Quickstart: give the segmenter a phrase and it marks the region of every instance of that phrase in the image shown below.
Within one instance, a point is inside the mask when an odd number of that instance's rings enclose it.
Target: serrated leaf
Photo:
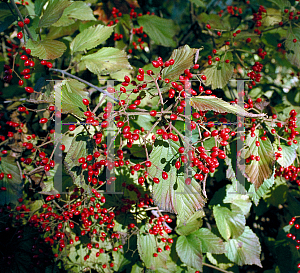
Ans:
[[[273,172],[273,168],[275,164],[275,154],[271,142],[268,137],[265,141],[260,139],[260,147],[256,146],[257,137],[251,137],[251,134],[248,134],[246,138],[245,159],[246,159],[253,155],[260,157],[260,161],[253,160],[248,164],[246,164],[244,168],[245,170],[245,176],[249,179],[247,180],[255,185],[256,191],[260,187],[265,180],[270,178]],[[254,132],[256,136],[259,136],[259,131],[257,130]],[[239,164],[239,168],[243,171],[240,166]]]
[[[138,22],[139,25],[143,27],[144,32],[148,35],[149,35],[150,39],[154,41],[156,44],[161,45],[167,47],[176,47],[176,43],[173,39],[173,38],[176,34],[176,28],[173,20],[161,18],[155,15],[144,15],[137,18]]]
[[[198,21],[206,25],[206,24],[210,24],[212,28],[213,29],[230,30],[231,26],[229,21],[228,18],[230,17],[220,17],[219,15],[215,14],[208,14],[205,12],[204,12],[197,16]]]
[[[191,97],[191,105],[192,106],[199,111],[212,111],[220,113],[229,113],[236,114],[247,117],[256,117],[265,116],[265,114],[256,114],[250,113],[246,111],[238,105],[234,104],[231,104],[217,97],[209,96],[199,96],[195,97]]]
[[[232,238],[237,238],[244,232],[245,224],[245,216],[232,211],[225,207],[221,207],[220,205],[213,207],[213,212],[219,232],[225,240],[228,240]]]
[[[0,187],[6,187],[5,191],[1,190],[0,193],[0,205],[2,205],[12,203],[17,203],[17,199],[21,197],[22,197],[22,192],[24,183],[23,182],[20,175],[20,171],[18,167],[16,162],[16,158],[9,155],[7,156],[3,156],[1,157],[0,166],[0,173],[4,173],[4,178],[0,180]],[[11,174],[13,178],[9,179],[7,176],[7,174]]]
[[[64,9],[68,7],[68,6],[72,4],[66,0],[50,0],[42,17],[40,20],[39,24],[39,28],[44,28],[49,27],[53,24],[59,20],[63,13]]]
[[[206,258],[214,265],[215,265],[221,269],[225,270],[229,268],[234,266],[234,263],[233,263],[229,260],[228,259],[224,254],[220,255],[214,255],[210,253],[206,253]]]
[[[83,97],[84,98],[88,98],[88,92],[83,90],[86,86],[84,84],[74,79],[69,79],[71,80],[64,80],[59,84],[56,85],[54,89],[56,94],[60,94],[61,96],[61,109],[62,113],[71,113],[78,116],[79,117],[85,117],[84,114],[87,108],[86,107],[82,102]]]
[[[155,142],[152,152],[151,151],[150,158],[152,165],[149,169],[149,173],[151,177],[157,177],[160,179],[160,183],[153,186],[153,195],[154,203],[162,210],[177,214],[177,216],[181,222],[187,221],[195,212],[203,207],[205,202],[205,199],[202,194],[202,190],[200,186],[193,177],[195,173],[194,170],[191,170],[191,184],[186,186],[184,175],[184,170],[176,172],[174,155],[178,153],[179,144],[173,141],[165,141],[159,140]],[[167,181],[162,179],[162,172],[159,170],[165,170],[168,175]],[[178,187],[175,190],[174,187]]]
[[[96,25],[98,26],[92,26],[77,35],[73,40],[70,45],[71,52],[74,53],[74,52],[88,50],[96,47],[100,44],[107,40],[111,35],[114,29],[115,28],[101,25]],[[91,55],[86,56],[87,57]]]
[[[275,166],[273,168],[273,172],[270,178],[264,180],[262,185],[260,186],[258,190],[256,190],[254,184],[251,184],[248,190],[248,195],[249,193],[250,197],[256,206],[258,205],[260,198],[264,196],[272,186],[274,184],[274,180]]]
[[[176,251],[181,261],[185,264],[194,268],[196,268],[202,271],[202,262],[203,258],[201,248],[201,241],[198,237],[198,236],[193,233],[187,236],[181,235],[178,239],[176,243]]]
[[[203,253],[205,253],[209,252],[215,254],[221,254],[225,252],[225,246],[223,240],[217,236],[210,230],[206,228],[200,228],[200,229],[193,233],[194,234],[200,239],[201,243],[201,248]]]
[[[162,267],[163,268],[167,268],[166,263],[166,262],[168,258],[168,253],[165,251],[158,253],[158,256],[156,257],[153,256],[154,253],[157,253],[157,247],[159,247],[163,249],[164,245],[164,243],[160,242],[161,243],[156,242],[156,238],[155,235],[151,234],[145,234],[143,233],[147,230],[146,229],[144,225],[140,230],[140,231],[137,235],[137,248],[141,259],[145,264],[146,268],[153,270],[155,270]]]
[[[220,62],[218,64],[209,66],[209,67],[204,70],[203,73],[206,77],[205,85],[210,85],[213,90],[218,88],[222,88],[227,84],[229,80],[232,76],[234,71],[234,68],[230,63]]]
[[[47,38],[50,39],[56,39],[64,36],[68,36],[71,35],[77,31],[81,23],[80,21],[76,21],[75,23],[64,27],[50,27],[49,32],[47,35]]]
[[[174,65],[172,65],[163,69],[162,74],[162,78],[167,78],[171,80],[177,80],[179,76],[183,73],[185,69],[189,69],[194,63],[194,56],[198,49],[192,48],[191,48],[187,45],[185,45],[185,46],[178,49],[173,50],[172,54],[170,58],[174,60]]]
[[[280,10],[272,8],[267,8],[266,11],[266,15],[262,20],[262,25],[266,27],[274,25],[279,23],[282,19],[282,15]],[[274,37],[273,34],[272,37]]]
[[[227,252],[225,254],[228,258],[230,260],[240,266],[245,265],[250,265],[254,264],[262,268],[262,265],[260,260],[261,246],[259,240],[255,233],[247,226],[246,226],[243,234],[236,239],[232,239],[224,244]]]
[[[62,42],[55,40],[48,39],[45,39],[40,41],[35,42],[37,41],[28,40],[26,44],[26,48],[31,49],[31,55],[40,58],[38,59],[51,60],[61,57],[67,48],[65,44]]]
[[[91,72],[96,74],[109,73],[115,72],[125,68],[130,69],[131,69],[127,56],[125,52],[115,48],[109,47],[104,47],[95,53],[85,56],[84,55],[81,59],[85,65],[87,69],[89,69]]]
[[[95,21],[96,19],[93,14],[93,11],[85,2],[81,1],[75,1],[77,2],[73,2],[70,6],[65,9],[61,17],[53,26],[58,27],[63,26],[67,26],[74,23],[76,21],[72,19],[75,19],[89,21],[91,21],[89,20]]]
[[[277,161],[279,164],[285,168],[291,166],[295,159],[296,159],[297,153],[296,154],[297,145],[294,144],[290,146],[284,144],[280,144],[280,147],[283,149],[280,151],[276,151],[282,155]]]
[[[224,203],[229,203],[236,206],[240,208],[244,215],[248,214],[250,210],[252,203],[248,194],[241,194],[236,192],[236,190],[233,185],[227,185],[226,190],[226,196],[223,200]]]
[[[202,218],[205,216],[204,211],[200,210],[198,211],[196,211],[186,222],[185,224],[183,221],[183,223],[178,219],[177,218],[176,232],[180,235],[185,235],[185,236],[190,234],[197,230],[201,227],[203,223]]]

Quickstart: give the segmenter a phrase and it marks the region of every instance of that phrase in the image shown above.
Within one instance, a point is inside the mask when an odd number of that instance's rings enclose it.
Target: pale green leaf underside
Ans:
[[[82,32],[77,35],[71,43],[70,46],[71,52],[75,53],[73,52],[88,50],[96,47],[100,44],[107,40],[111,35],[114,29],[115,28],[101,25],[96,25],[98,26],[92,26],[86,29]]]
[[[212,111],[220,113],[228,113],[237,114],[241,116],[250,117],[256,117],[265,116],[265,114],[256,114],[250,113],[246,111],[238,105],[234,104],[234,105],[224,101],[221,99],[216,97],[210,96],[198,96],[196,97],[192,97],[191,100],[191,105],[196,109],[199,111]]]
[[[181,222],[178,218],[177,221],[176,232],[180,235],[188,235],[201,227],[203,223],[203,221],[202,219],[205,215],[203,210],[198,210],[200,211],[196,211],[186,222]]]
[[[150,176],[159,178],[161,183],[153,185],[153,195],[154,203],[162,210],[177,214],[179,219],[183,222],[188,220],[195,212],[203,207],[205,202],[205,199],[202,194],[202,190],[200,186],[193,177],[195,173],[194,170],[191,170],[191,178],[192,180],[190,185],[186,185],[184,176],[184,172],[177,172],[177,169],[175,168],[174,155],[178,153],[179,145],[172,141],[157,141],[150,155],[150,159],[153,165],[149,169]],[[159,169],[168,171],[168,180],[162,180],[162,173]],[[173,186],[177,186],[176,190]]]
[[[282,149],[282,151],[276,151],[282,155],[280,158],[278,158],[277,162],[282,166],[286,168],[293,164],[293,163],[296,158],[297,152],[296,154],[297,145],[294,144],[290,146],[283,144],[280,145],[280,146]]]
[[[248,179],[248,181],[254,184],[257,190],[267,178],[268,180],[271,176],[273,171],[273,167],[275,163],[275,154],[273,150],[272,144],[268,138],[264,141],[259,138],[260,144],[259,148],[256,145],[257,137],[252,137],[249,133],[246,138],[245,159],[248,158],[252,155],[259,156],[261,161],[251,160],[250,164],[246,164],[242,169],[241,166],[239,166],[242,172],[245,168],[245,174]],[[259,136],[259,132],[257,129],[255,132],[256,136]]]
[[[162,242],[156,243],[156,239],[155,235],[151,234],[142,234],[145,232],[146,228],[147,227],[143,226],[140,231],[137,235],[137,246],[138,252],[142,261],[145,263],[146,268],[154,270],[161,268],[167,268],[166,264],[168,257],[168,253],[165,251],[158,253],[158,256],[156,257],[153,256],[153,253],[157,253],[157,247],[159,247],[163,249],[164,245]]]
[[[68,7],[68,6],[72,4],[69,1],[65,0],[50,0],[44,13],[39,23],[39,28],[45,27],[43,28],[49,27],[53,24],[59,20],[63,13],[64,9]]]
[[[189,69],[194,63],[194,56],[198,49],[192,48],[191,49],[188,45],[184,45],[186,46],[174,50],[170,58],[174,60],[174,65],[164,68],[162,72],[162,76],[164,79],[167,78],[173,80],[177,80],[179,76],[183,73],[185,69]]]
[[[26,47],[31,50],[31,55],[40,58],[38,59],[51,60],[61,57],[67,48],[65,44],[62,42],[55,40],[47,39],[45,39],[37,42],[30,40],[27,41]]]
[[[225,248],[223,240],[210,231],[209,229],[205,228],[201,228],[192,234],[196,235],[199,238],[201,242],[202,252],[206,253],[208,252],[216,254],[221,254],[225,252]]]
[[[105,47],[96,52],[96,53],[85,56],[81,59],[88,69],[93,73],[98,74],[111,73],[119,71],[123,69],[131,69],[127,56],[125,52],[115,48],[109,47]]]
[[[221,207],[220,205],[213,207],[213,212],[219,232],[225,240],[228,240],[232,238],[236,238],[240,236],[243,232],[245,227],[245,219],[244,215],[234,212],[225,207]]]
[[[225,243],[226,252],[225,253],[228,259],[240,266],[245,265],[250,265],[254,264],[262,268],[262,265],[260,259],[261,248],[259,240],[255,233],[247,226],[246,226],[243,234],[236,239],[232,239]]]
[[[176,251],[181,261],[187,265],[193,267],[193,268],[202,269],[202,262],[203,258],[201,248],[201,240],[193,233],[185,237],[184,235],[183,235],[179,237],[176,243]]]
[[[153,15],[143,15],[145,16],[138,17],[138,24],[143,27],[144,31],[149,35],[150,39],[154,41],[156,44],[168,47],[175,47],[176,43],[173,39],[173,38],[176,34],[176,30],[175,25],[173,20],[161,18],[157,16]]]

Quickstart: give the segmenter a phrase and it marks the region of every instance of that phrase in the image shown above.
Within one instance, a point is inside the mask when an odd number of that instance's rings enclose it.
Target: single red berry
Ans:
[[[82,99],[83,104],[87,106],[87,104],[88,106],[90,102],[89,101],[89,100],[84,98],[85,99]]]
[[[208,24],[205,26],[209,29],[211,29],[211,28],[210,24]]]
[[[207,79],[205,75],[201,75],[201,79],[204,80],[206,80]]]
[[[24,23],[28,25],[30,23],[30,19],[29,18],[25,18],[24,21]]]
[[[157,112],[155,110],[151,110],[150,113],[150,115],[154,117],[155,115],[156,117]]]
[[[251,42],[251,38],[250,37],[246,39],[246,43],[250,43]]]
[[[18,24],[19,27],[24,27],[24,23],[21,21],[19,21]]]

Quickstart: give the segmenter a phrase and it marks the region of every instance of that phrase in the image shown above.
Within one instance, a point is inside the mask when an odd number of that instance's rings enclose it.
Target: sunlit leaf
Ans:
[[[212,111],[220,113],[229,113],[236,114],[247,117],[257,117],[264,116],[264,114],[254,114],[246,111],[238,105],[234,104],[231,104],[217,97],[209,96],[198,96],[196,97],[192,97],[191,100],[191,105],[196,109],[199,111]]]
[[[174,65],[172,65],[163,69],[162,76],[163,78],[167,78],[177,80],[179,76],[183,73],[185,69],[189,69],[194,64],[195,56],[196,51],[199,49],[191,48],[187,45],[184,45],[186,46],[174,50],[170,58],[174,60]]]
[[[199,238],[201,242],[201,248],[204,253],[208,252],[216,254],[221,254],[225,252],[225,248],[223,240],[217,236],[210,230],[207,228],[200,228],[200,229],[194,232],[193,234],[197,236],[197,238]]]
[[[253,160],[249,163],[245,165],[245,176],[249,179],[247,180],[255,185],[256,191],[260,187],[265,180],[270,178],[273,172],[273,167],[275,163],[275,154],[273,149],[272,144],[268,137],[265,141],[259,139],[260,146],[256,146],[257,137],[251,137],[251,134],[248,134],[246,138],[245,159],[249,158],[251,155],[260,156],[260,161]],[[257,129],[255,132],[256,136],[259,136],[259,132]],[[243,171],[243,168],[240,169]]]
[[[294,144],[290,146],[283,144],[282,144],[279,146],[283,149],[280,151],[278,150],[277,152],[281,154],[281,157],[278,158],[277,162],[282,166],[285,168],[288,167],[293,164],[293,163],[296,158],[296,153],[297,145]]]
[[[196,234],[193,233],[187,236],[181,235],[178,239],[176,243],[176,251],[181,261],[187,265],[201,270],[202,268],[202,262],[203,258],[201,248],[201,241]]]
[[[88,50],[96,47],[100,44],[107,40],[111,35],[114,29],[115,28],[111,27],[100,25],[96,25],[98,26],[92,26],[77,35],[71,43],[70,46],[71,52],[74,52]],[[91,55],[86,56],[87,57]]]
[[[239,237],[244,231],[245,227],[245,216],[232,211],[225,207],[221,207],[220,205],[213,207],[213,212],[219,232],[225,240],[229,240],[230,239]]]
[[[84,56],[81,59],[88,69],[92,72],[96,74],[109,73],[115,72],[124,69],[130,69],[131,67],[128,61],[128,60],[127,56],[125,52],[115,48],[109,47],[104,47],[95,53]]]
[[[260,259],[261,248],[259,240],[256,234],[247,226],[246,226],[244,231],[242,235],[235,239],[232,239],[225,243],[225,247],[227,252],[225,254],[228,258],[230,260],[240,266],[245,265],[250,265],[254,264],[262,268],[262,266]]]
[[[156,141],[153,149],[150,155],[150,159],[153,165],[149,169],[149,173],[151,177],[157,177],[160,179],[160,183],[153,186],[153,196],[154,202],[160,209],[177,214],[177,217],[183,222],[187,221],[195,212],[203,207],[205,202],[205,199],[202,194],[202,190],[200,186],[192,176],[196,173],[191,169],[191,184],[189,185],[185,184],[184,170],[178,171],[175,167],[175,159],[174,155],[178,153],[179,144],[173,141]],[[162,180],[162,172],[159,170],[163,170],[167,172],[168,176],[166,180]]]
[[[51,60],[61,57],[67,48],[65,44],[62,42],[55,40],[48,39],[44,39],[44,40],[39,41],[35,42],[37,41],[28,40],[26,47],[31,50],[31,55],[40,58],[38,59]]]
[[[187,221],[182,223],[179,219],[177,219],[176,232],[180,235],[188,235],[197,230],[201,227],[203,223],[202,218],[205,216],[204,211],[200,210],[198,211],[196,211]]]

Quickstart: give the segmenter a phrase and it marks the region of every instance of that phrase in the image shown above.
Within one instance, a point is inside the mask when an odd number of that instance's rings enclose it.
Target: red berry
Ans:
[[[89,105],[89,100],[87,99],[83,99],[82,101],[84,105],[87,105],[85,106]]]
[[[25,24],[29,24],[30,23],[30,19],[29,18],[25,18],[24,21]]]
[[[155,115],[156,117],[157,112],[155,110],[151,110],[150,113],[150,115],[154,117]]]
[[[201,78],[202,80],[206,80],[207,79],[205,75],[202,75]]]
[[[246,43],[250,43],[251,42],[251,38],[250,37],[246,39]]]
[[[24,27],[24,23],[21,21],[19,21],[18,24],[19,27]]]
[[[205,26],[209,29],[211,29],[211,28],[210,24],[208,24]]]

